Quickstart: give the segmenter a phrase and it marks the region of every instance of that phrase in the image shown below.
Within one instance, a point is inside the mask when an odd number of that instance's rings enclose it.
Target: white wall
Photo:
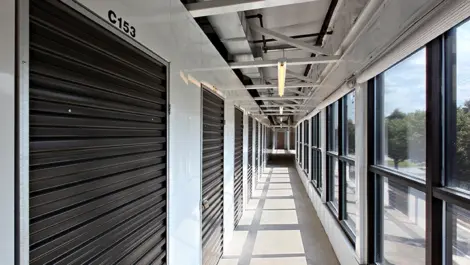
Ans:
[[[2,187],[0,194],[0,211],[3,215],[0,219],[0,250],[1,264],[14,264],[14,243],[15,215],[14,211],[15,193],[15,170],[14,166],[15,150],[15,82],[15,0],[2,0],[0,4],[0,106],[0,119],[1,123],[0,136],[0,180]]]
[[[224,249],[226,249],[231,240],[233,235],[234,221],[234,149],[235,139],[234,132],[235,108],[232,101],[226,99],[225,104],[225,109],[224,114],[225,118],[224,135],[224,208],[224,220],[223,218],[224,226]]]

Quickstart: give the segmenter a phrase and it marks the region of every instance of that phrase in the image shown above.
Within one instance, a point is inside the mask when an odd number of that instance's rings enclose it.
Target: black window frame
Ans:
[[[327,148],[326,152],[327,200],[327,205],[328,207],[339,223],[353,247],[355,247],[356,238],[355,229],[352,228],[347,221],[346,184],[346,170],[348,164],[355,166],[355,161],[353,157],[349,156],[346,149],[347,149],[347,134],[346,130],[347,126],[347,97],[350,93],[354,93],[354,89],[335,102],[329,105],[326,110],[327,119],[326,130],[326,144]],[[332,150],[334,149],[333,143],[335,124],[332,122],[334,113],[333,113],[332,109],[335,103],[337,104],[337,111],[338,115],[337,119],[338,127],[337,135],[338,143],[338,148],[337,152]],[[338,207],[333,203],[334,195],[334,174],[332,161],[336,161],[338,168]]]
[[[304,126],[303,131],[304,135],[303,148],[304,155],[302,159],[303,159],[303,170],[306,175],[309,176],[310,169],[309,166],[309,159],[310,161],[309,154],[309,120],[304,120],[303,122]]]
[[[425,193],[426,205],[425,250],[425,264],[433,265],[452,264],[452,232],[454,220],[448,210],[453,206],[457,206],[466,210],[470,210],[470,191],[463,191],[446,185],[449,177],[453,175],[455,157],[455,147],[452,143],[456,141],[456,111],[455,107],[457,86],[456,77],[456,30],[465,21],[425,45],[426,55],[426,173],[424,182],[410,176],[377,165],[381,146],[378,142],[379,129],[378,129],[376,112],[381,110],[383,104],[378,97],[383,90],[383,78],[381,74],[368,81],[368,110],[376,110],[368,112],[368,154],[367,197],[369,198],[367,207],[368,241],[370,246],[368,259],[370,264],[378,264],[383,257],[383,239],[379,236],[384,233],[379,219],[383,214],[383,208],[381,204],[383,188],[382,177],[395,180],[399,183],[416,189]]]
[[[312,184],[316,189],[319,194],[321,194],[322,188],[322,160],[321,137],[321,128],[320,113],[318,113],[310,119],[311,133],[311,154],[310,179]]]

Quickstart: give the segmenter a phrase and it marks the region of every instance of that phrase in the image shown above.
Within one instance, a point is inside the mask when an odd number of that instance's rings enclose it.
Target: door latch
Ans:
[[[203,199],[202,201],[202,205],[201,205],[203,210],[205,210],[209,208],[209,201],[207,199]]]

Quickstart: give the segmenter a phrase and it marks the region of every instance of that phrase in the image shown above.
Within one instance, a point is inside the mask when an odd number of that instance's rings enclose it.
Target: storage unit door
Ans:
[[[234,123],[235,131],[234,136],[235,134],[234,163],[234,225],[236,226],[241,218],[243,211],[243,112],[235,108],[235,125]]]
[[[252,195],[253,181],[253,130],[253,121],[252,117],[248,117],[248,156],[247,185],[247,198],[250,199]]]
[[[224,101],[216,95],[203,88],[203,145],[202,168],[202,197],[203,201],[202,220],[202,235],[203,265],[216,265],[223,253],[223,192],[224,170]]]
[[[257,180],[258,176],[259,168],[259,125],[257,121],[255,119],[254,130],[254,151],[255,149],[254,155],[255,159],[254,166],[254,176]]]
[[[30,196],[29,200],[30,264],[166,264],[167,172],[167,107],[166,66],[58,1],[35,0],[30,2],[30,128]]]
[[[278,133],[277,131],[277,148],[275,149],[283,150],[285,147],[285,142],[284,144],[285,136],[285,135],[283,131],[279,131]]]

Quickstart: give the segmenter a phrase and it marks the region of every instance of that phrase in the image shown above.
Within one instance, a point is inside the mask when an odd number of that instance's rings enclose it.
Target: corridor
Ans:
[[[294,167],[294,156],[276,154],[271,157],[262,176],[257,183],[253,196],[249,202],[243,216],[235,230],[233,238],[218,265],[320,265],[339,264],[325,232],[318,218],[299,177]]]

